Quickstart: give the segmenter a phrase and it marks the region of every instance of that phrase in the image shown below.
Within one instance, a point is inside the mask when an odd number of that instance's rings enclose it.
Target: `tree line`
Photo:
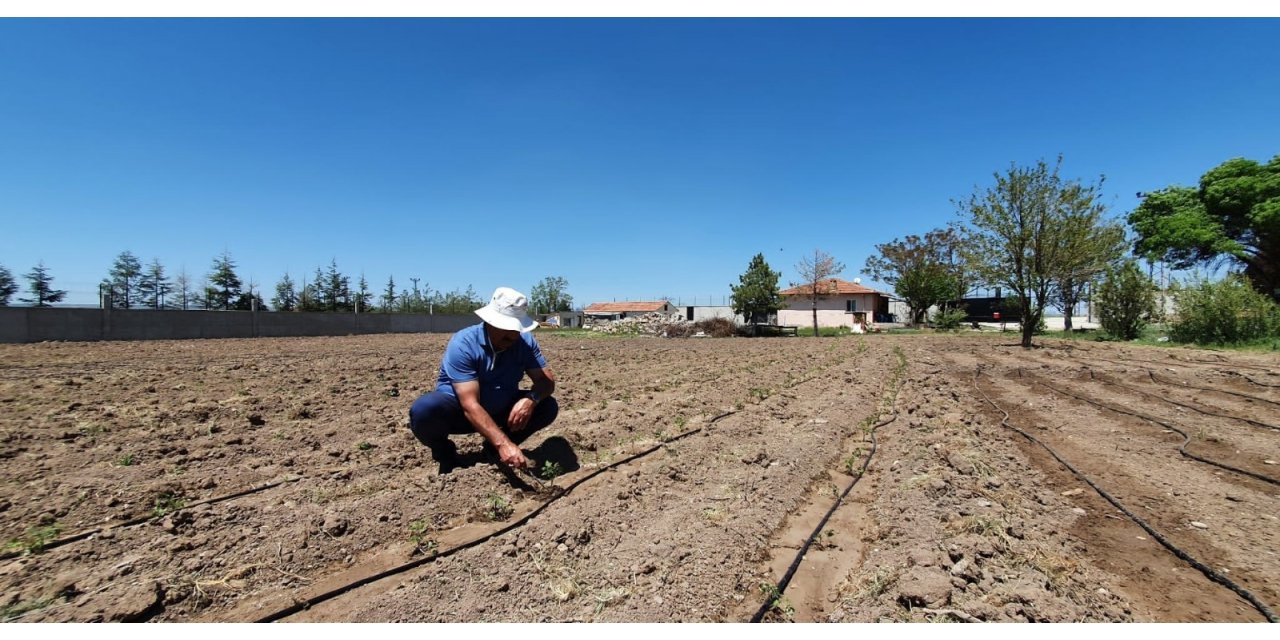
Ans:
[[[116,256],[99,286],[103,304],[114,308],[188,310],[237,310],[268,309],[267,302],[251,283],[247,289],[230,254],[225,252],[214,258],[209,272],[198,283],[184,271],[171,278],[157,258],[146,264],[129,249]],[[362,273],[353,286],[351,277],[340,270],[335,257],[326,268],[317,267],[312,275],[297,282],[287,271],[275,285],[269,307],[275,311],[302,312],[414,313],[469,314],[486,303],[471,286],[451,291],[434,290],[419,278],[409,278],[413,286],[397,288],[394,276],[389,276],[385,286],[375,293]],[[573,298],[567,293],[568,281],[562,277],[550,276],[533,285],[529,298],[531,310],[546,313],[571,310]],[[18,300],[36,307],[46,307],[63,300],[67,292],[53,288],[53,278],[42,262],[25,275],[31,295]],[[19,289],[10,271],[0,264],[0,306],[7,306]]]
[[[1232,341],[1280,334],[1280,198],[1280,155],[1265,164],[1237,157],[1205,173],[1198,187],[1171,186],[1139,196],[1143,201],[1121,221],[1108,217],[1102,194],[1104,176],[1093,182],[1062,177],[1062,156],[1052,166],[1042,161],[994,173],[994,182],[954,201],[958,219],[945,227],[875,245],[877,253],[867,258],[864,269],[876,280],[889,284],[910,308],[910,324],[922,323],[929,308],[939,308],[939,320],[955,324],[965,313],[955,307],[976,287],[1004,287],[1020,315],[1023,347],[1029,347],[1049,305],[1062,309],[1069,332],[1075,307],[1091,292],[1096,292],[1103,328],[1117,337],[1133,339],[1147,322],[1159,317],[1150,266],[1160,261],[1181,269],[1226,263],[1234,268],[1227,278],[1216,283],[1198,277],[1176,287],[1183,323],[1170,331],[1176,339],[1187,341]],[[750,320],[781,309],[777,274],[758,253],[733,289],[733,308]],[[825,295],[820,284],[845,268],[819,249],[796,266],[814,309],[815,336],[817,301]],[[1149,273],[1143,274],[1138,263],[1145,259]],[[1201,329],[1188,328],[1192,318]]]

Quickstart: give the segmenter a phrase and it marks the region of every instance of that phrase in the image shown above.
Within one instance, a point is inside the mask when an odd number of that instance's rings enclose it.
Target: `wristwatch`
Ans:
[[[540,401],[541,397],[536,391],[531,390],[525,394],[525,397],[531,399],[535,405]]]

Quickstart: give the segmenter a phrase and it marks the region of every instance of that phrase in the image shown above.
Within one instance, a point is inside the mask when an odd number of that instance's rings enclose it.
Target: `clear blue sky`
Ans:
[[[502,284],[526,290],[545,276],[565,277],[576,303],[670,297],[719,303],[757,252],[792,283],[800,257],[818,247],[846,263],[845,279],[857,277],[875,245],[955,221],[954,201],[992,183],[993,172],[1063,154],[1065,176],[1092,180],[1105,173],[1104,194],[1114,216],[1123,216],[1138,203],[1134,192],[1196,182],[1204,171],[1234,156],[1266,161],[1280,150],[1280,20],[1065,19],[480,20],[37,20],[5,19],[0,24],[0,260],[17,278],[42,259],[70,303],[95,303],[97,284],[123,249],[199,279],[224,249],[267,299],[286,270],[296,281],[335,260],[342,271],[380,291],[391,274],[401,289],[414,277],[440,291],[473,286],[483,297]]]

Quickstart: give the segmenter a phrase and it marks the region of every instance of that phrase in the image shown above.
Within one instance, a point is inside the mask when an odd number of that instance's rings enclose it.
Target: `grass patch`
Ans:
[[[152,517],[159,518],[185,507],[186,501],[184,497],[174,492],[166,492],[156,497],[152,513]]]
[[[7,542],[3,547],[5,553],[20,552],[24,555],[41,553],[46,545],[56,539],[61,531],[61,526],[55,523],[48,525],[29,528],[23,535]]]

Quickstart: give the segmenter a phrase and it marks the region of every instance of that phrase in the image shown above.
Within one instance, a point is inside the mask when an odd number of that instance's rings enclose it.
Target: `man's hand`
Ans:
[[[528,465],[528,461],[519,447],[513,443],[509,442],[498,447],[499,458],[502,463],[510,467],[517,468],[526,468]]]
[[[535,405],[532,399],[526,397],[518,400],[513,407],[509,415],[507,422],[509,430],[514,433],[522,430],[527,426]]]

